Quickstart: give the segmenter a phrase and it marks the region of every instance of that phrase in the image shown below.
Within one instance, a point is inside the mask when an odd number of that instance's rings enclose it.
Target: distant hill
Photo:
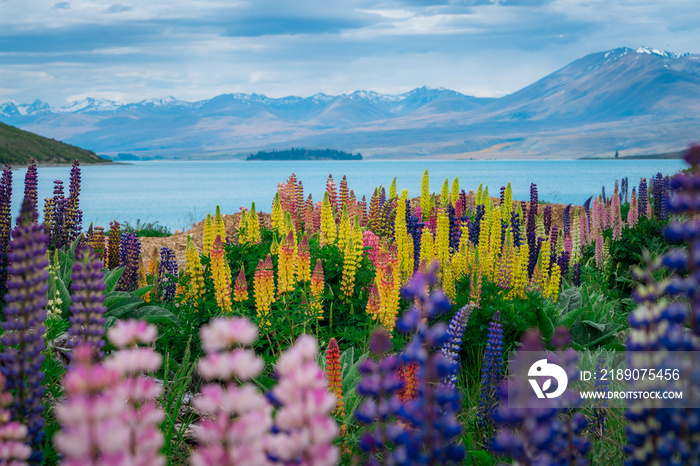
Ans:
[[[258,94],[225,94],[197,102],[186,102],[170,97],[127,104],[90,98],[56,109],[39,100],[30,104],[0,103],[0,121],[116,157],[118,153],[130,153],[143,160],[159,156],[165,158],[243,158],[250,153],[295,147],[340,147],[350,152],[361,152],[364,159],[379,158],[565,158],[608,157],[618,151],[620,158],[643,154],[663,154],[684,149],[689,143],[700,142],[700,55],[676,54],[643,47],[614,49],[585,56],[512,94],[495,99],[467,96],[448,89],[419,88],[399,95],[386,95],[366,90],[333,96],[320,93],[307,97],[292,96],[273,98]]]
[[[0,122],[0,164],[27,165],[32,158],[39,164],[46,163],[50,164],[57,163],[71,163],[76,159],[83,163],[111,162],[97,156],[94,152],[79,148],[53,139],[49,139],[5,124]]]
[[[249,155],[245,160],[252,161],[294,160],[298,161],[307,160],[362,160],[361,154],[352,154],[337,150],[329,149],[313,149],[293,148],[288,150],[276,150],[268,152],[264,151]]]

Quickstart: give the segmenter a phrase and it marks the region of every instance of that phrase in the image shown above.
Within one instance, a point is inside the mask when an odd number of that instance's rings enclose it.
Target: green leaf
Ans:
[[[118,321],[118,319],[114,317],[110,316],[107,316],[105,322],[104,327],[108,329],[109,328],[115,325]]]
[[[123,318],[128,312],[144,303],[140,298],[136,297],[120,301],[118,306],[116,305],[109,309],[105,313],[106,316],[112,316],[116,318]]]
[[[114,289],[125,269],[125,267],[120,267],[112,270],[108,272],[105,276],[104,280],[107,286],[105,292],[108,293],[112,292]]]
[[[558,299],[557,304],[560,309],[562,314],[565,314],[574,310],[581,308],[583,302],[581,293],[580,289],[573,287],[575,288],[569,288],[561,292]]]
[[[561,316],[559,320],[559,325],[563,325],[570,329],[578,320],[584,312],[584,308],[580,308],[569,312]]]
[[[616,342],[612,342],[605,345],[604,344],[604,349],[614,351],[626,351],[626,346],[620,343]]]
[[[488,452],[484,451],[477,450],[473,450],[468,452],[469,457],[473,460],[477,460],[489,464],[495,464],[495,460]]]
[[[137,296],[142,297],[151,290],[154,286],[155,285],[146,285],[146,286],[139,288],[131,293]]]
[[[123,291],[114,291],[107,294],[105,298],[105,306],[109,309],[113,307],[118,303],[126,299],[133,298],[135,297],[131,293]],[[144,302],[139,297],[138,300]]]
[[[69,251],[70,249],[70,256],[74,258],[77,247],[81,241],[84,235],[85,234],[81,233],[78,236],[71,245]]]
[[[55,281],[56,289],[62,302],[61,306],[61,311],[63,316],[67,316],[69,312],[72,301],[70,294],[62,278],[57,276]]]
[[[538,326],[542,332],[545,339],[549,340],[552,336],[554,332],[554,326],[551,320],[544,311],[541,307],[538,307],[536,313],[537,311],[537,318]]]
[[[175,315],[167,309],[157,306],[150,305],[152,306],[144,306],[135,308],[128,311],[122,315],[121,319],[127,319],[131,318],[135,319],[144,320],[150,323],[156,323],[180,325]]]
[[[601,332],[604,332],[605,330],[606,325],[601,323],[594,322],[589,320],[583,320],[582,323],[590,326]]]

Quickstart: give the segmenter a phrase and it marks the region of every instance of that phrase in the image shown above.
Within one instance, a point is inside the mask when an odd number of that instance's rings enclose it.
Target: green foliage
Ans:
[[[122,227],[124,232],[135,232],[138,237],[167,237],[172,236],[172,232],[165,226],[159,225],[158,221],[141,223],[139,218],[134,226],[127,222],[126,221]]]

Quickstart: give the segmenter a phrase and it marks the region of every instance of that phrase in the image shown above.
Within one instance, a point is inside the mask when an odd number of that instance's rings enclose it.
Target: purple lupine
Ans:
[[[66,232],[68,241],[72,242],[79,236],[82,231],[82,212],[79,207],[79,199],[81,183],[81,172],[79,166],[79,161],[75,160],[71,170],[69,190],[69,196],[66,201],[65,224]]]
[[[67,237],[65,229],[65,207],[66,207],[62,180],[54,180],[54,192],[52,200],[51,218],[50,223],[46,222],[46,226],[50,225],[49,237],[48,239],[50,247],[54,249],[60,249],[66,246],[67,241]],[[45,211],[45,217],[48,215]]]
[[[503,249],[508,229],[508,222],[505,220],[501,219],[501,239],[500,250],[502,254],[503,250]]]
[[[408,200],[406,201],[407,209],[407,231],[411,236],[413,243],[414,271],[418,270],[420,259],[420,249],[422,237],[422,232],[424,225],[422,221],[422,217],[419,211],[414,215],[410,213],[410,204]]]
[[[607,199],[606,194],[605,187],[603,184],[602,189],[602,199],[604,204],[607,204]]]
[[[481,391],[480,393],[478,414],[479,424],[488,431],[492,430],[493,424],[493,413],[498,404],[497,396],[499,387],[503,378],[503,334],[502,325],[500,321],[500,311],[496,311],[492,320],[489,326],[488,337],[488,342],[485,351],[482,366]]]
[[[685,246],[670,249],[662,258],[661,262],[647,257],[647,270],[635,270],[635,277],[643,283],[631,295],[638,304],[638,308],[630,315],[630,334],[627,345],[631,369],[638,368],[633,357],[635,351],[657,351],[660,356],[677,351],[699,351],[700,347],[698,343],[700,314],[700,278],[697,273],[698,265],[697,253],[700,249],[700,227],[696,219],[700,209],[699,195],[700,191],[700,145],[695,145],[686,151],[684,158],[691,166],[691,173],[680,173],[671,180],[671,188],[674,192],[667,205],[672,213],[681,215],[684,221],[674,220],[666,227],[664,234],[667,240],[676,243],[685,242]],[[666,464],[698,464],[700,460],[700,446],[696,439],[698,428],[698,408],[669,408],[655,400],[638,400],[629,403],[626,414],[628,420],[626,452],[630,455],[627,464],[634,466],[662,461]],[[694,390],[700,377],[697,361],[691,361],[686,368],[688,374],[676,382],[671,381],[651,388],[690,390],[691,397],[698,395]],[[657,282],[653,274],[663,267],[675,273],[663,283]],[[665,361],[659,361],[660,367],[678,367],[678,357],[667,357]],[[632,390],[650,387],[637,382],[632,382]],[[657,448],[649,449],[650,444]]]
[[[469,239],[472,244],[478,245],[480,233],[481,221],[485,213],[485,208],[483,204],[476,205],[476,213],[474,222],[469,224]]]
[[[520,249],[521,244],[521,240],[520,219],[519,215],[514,209],[511,213],[511,228],[513,235],[513,246]]]
[[[462,339],[464,335],[469,318],[475,307],[475,303],[469,303],[461,308],[451,319],[447,328],[447,332],[450,339],[443,344],[441,351],[445,358],[454,364],[453,371],[442,379],[442,383],[454,387],[456,386],[460,358],[459,354],[461,350],[462,343]]]
[[[659,171],[655,176],[653,186],[653,208],[654,216],[660,219],[661,215],[663,200],[663,176]]]
[[[570,235],[570,223],[571,225],[570,217],[570,213],[571,205],[573,204],[569,204],[564,208],[563,213],[563,227],[564,237]]]
[[[383,186],[380,192],[379,191],[378,204],[380,211],[386,202],[386,191],[384,187]]]
[[[38,449],[43,437],[43,415],[44,406],[42,400],[44,390],[42,383],[44,376],[42,369],[45,345],[44,341],[48,283],[46,251],[46,238],[41,225],[36,224],[36,214],[32,209],[30,199],[24,199],[18,220],[17,225],[12,231],[12,241],[9,246],[8,261],[8,273],[5,315],[7,320],[1,325],[5,332],[1,340],[5,348],[0,357],[2,364],[1,369],[7,380],[9,389],[16,393],[12,411],[13,419],[26,425],[28,430],[28,443],[33,451],[29,461],[39,465],[43,456],[42,451]]]
[[[458,251],[459,247],[460,237],[460,230],[459,223],[456,216],[455,208],[450,204],[447,209],[449,222],[449,247],[454,251]]]
[[[641,178],[640,181],[639,188],[638,211],[638,218],[643,218],[647,217],[647,208],[648,198],[647,183],[646,178]]]
[[[528,243],[534,245],[529,251],[528,266],[527,268],[529,277],[532,277],[536,266],[543,243],[543,239],[540,237],[535,237],[535,232],[529,232],[528,235]]]
[[[511,456],[518,464],[544,465],[555,464],[587,464],[585,456],[591,444],[580,436],[588,424],[585,419],[579,412],[570,418],[559,419],[559,410],[555,406],[562,398],[555,403],[546,399],[533,399],[531,387],[526,383],[527,377],[518,377],[501,386],[501,406],[494,411],[493,418],[495,423],[501,427],[491,445],[494,453]],[[541,334],[537,331],[528,331],[523,338],[522,343],[513,363],[513,369],[518,373],[528,370],[535,361],[533,357],[544,350]],[[577,365],[578,358],[575,352],[570,349],[565,352],[561,346],[556,354],[548,355],[547,359],[563,368],[566,372],[569,380],[575,380],[579,375]],[[568,339],[568,331],[559,327],[551,341],[557,346]],[[572,390],[562,394],[570,404],[574,404],[579,395]],[[516,405],[520,404],[528,406],[526,409],[507,405]]]
[[[178,274],[178,268],[176,258],[174,253],[170,248],[162,247],[160,254],[160,260],[158,268],[158,287],[162,292],[162,299],[166,302],[173,302],[175,297]]]
[[[536,219],[538,212],[538,195],[537,186],[535,183],[531,183],[530,192],[530,200],[529,207],[527,211],[527,217],[526,232],[535,232],[536,228]],[[531,248],[534,245],[530,245]]]
[[[552,220],[552,209],[551,205],[547,205],[544,209],[543,214],[543,222],[545,233],[548,236],[550,232]]]
[[[7,273],[8,259],[7,255],[10,242],[10,235],[12,226],[11,207],[12,183],[12,173],[10,165],[6,165],[5,169],[0,180],[0,303],[4,302],[4,298],[7,291],[6,283],[7,279]]]
[[[558,226],[554,225],[551,230],[549,239],[550,243],[550,265],[556,261],[556,248],[559,236],[559,231]]]
[[[557,263],[560,268],[562,278],[568,278],[570,259],[570,252],[565,250],[564,250],[558,258]]]
[[[28,167],[25,177],[24,182],[25,186],[24,191],[24,198],[28,198],[30,201],[31,209],[38,214],[38,204],[37,183],[38,185],[37,169],[35,160],[32,158]]]
[[[586,212],[587,217],[590,219],[590,214],[591,216],[590,209],[590,205],[593,198],[593,196],[590,197],[584,201],[583,206]]]
[[[573,265],[572,270],[572,284],[577,287],[581,286],[581,264],[578,262]]]
[[[138,277],[139,261],[141,250],[141,246],[136,232],[126,232],[121,235],[120,256],[120,266],[125,268],[116,288],[121,291],[133,291],[137,289],[138,285]]]
[[[365,424],[372,424],[359,440],[359,450],[370,455],[366,464],[373,465],[386,464],[393,454],[390,449],[404,433],[403,427],[397,422],[396,417],[400,404],[398,393],[403,384],[396,372],[400,362],[396,355],[387,355],[392,348],[390,336],[386,330],[380,327],[372,333],[369,344],[369,349],[371,356],[361,363],[358,368],[361,378],[357,386],[357,392],[363,398],[355,413],[355,418]],[[378,456],[384,458],[384,463],[380,462]]]
[[[444,323],[437,323],[429,326],[427,321],[439,316],[450,308],[450,302],[441,290],[436,290],[428,296],[429,286],[436,283],[436,266],[425,274],[418,271],[402,290],[405,298],[414,305],[401,316],[396,325],[400,331],[413,333],[414,337],[406,346],[401,356],[405,364],[415,363],[418,367],[416,379],[418,396],[403,403],[399,412],[400,416],[415,428],[409,429],[399,439],[395,454],[403,458],[409,458],[416,464],[460,464],[465,456],[465,451],[459,443],[459,438],[462,429],[455,417],[460,408],[460,396],[456,389],[439,383],[442,378],[453,370],[454,363],[445,358],[440,349],[449,338]]]
[[[668,220],[669,216],[668,202],[669,200],[669,190],[670,180],[668,176],[665,176],[662,181],[661,193],[660,209],[659,218],[662,220]]]
[[[93,355],[101,359],[103,355],[102,350],[105,344],[104,339],[105,331],[104,327],[105,321],[104,314],[107,310],[104,304],[105,298],[104,291],[106,287],[102,270],[103,263],[90,247],[80,249],[77,253],[78,259],[72,267],[71,298],[72,304],[70,308],[71,312],[70,322],[71,326],[68,331],[71,338],[71,346],[76,347],[83,345],[90,347]]]

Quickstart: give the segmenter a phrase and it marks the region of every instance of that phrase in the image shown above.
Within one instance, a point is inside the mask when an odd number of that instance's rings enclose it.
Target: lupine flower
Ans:
[[[481,233],[481,223],[485,213],[485,207],[480,204],[476,206],[476,213],[474,222],[470,223],[469,228],[469,239],[472,244],[477,245],[479,244],[479,240]]]
[[[442,346],[441,351],[445,358],[453,363],[453,370],[442,379],[442,383],[454,387],[456,386],[460,358],[459,354],[461,350],[462,340],[471,314],[475,308],[475,304],[471,303],[462,307],[452,318],[447,328],[447,333],[450,337]]]
[[[0,180],[0,302],[4,302],[4,298],[7,291],[6,283],[7,279],[8,253],[12,225],[11,208],[12,184],[12,173],[10,165],[6,165],[5,169]]]
[[[322,246],[333,243],[337,236],[337,227],[334,218],[332,204],[331,206],[327,191],[324,196],[321,212],[321,232],[320,241]]]
[[[173,302],[177,285],[178,269],[176,258],[174,253],[170,248],[162,247],[160,251],[160,260],[158,264],[158,271],[157,276],[158,288],[162,294],[163,301],[169,302]],[[221,254],[223,255],[223,250]]]
[[[461,427],[454,418],[460,407],[460,395],[454,388],[438,383],[453,369],[453,364],[445,358],[440,349],[449,338],[445,325],[440,323],[428,327],[427,320],[437,317],[451,307],[444,294],[438,290],[428,296],[429,285],[435,283],[435,267],[426,274],[418,272],[403,290],[404,295],[409,302],[414,302],[413,306],[403,314],[399,322],[399,329],[404,332],[415,332],[412,341],[408,343],[401,356],[405,363],[418,363],[417,385],[417,397],[403,404],[400,409],[400,416],[416,428],[407,431],[399,440],[395,455],[399,457],[411,458],[413,462],[423,464],[439,464],[460,463],[464,458],[465,452],[458,440],[461,433]]]
[[[232,309],[231,296],[232,292],[231,287],[231,272],[227,261],[225,257],[221,236],[217,235],[211,251],[211,270],[214,283],[215,293],[217,304],[223,314],[229,314]],[[177,276],[177,267],[172,275]],[[165,260],[162,255],[161,260],[161,266]]]
[[[328,195],[328,199],[334,213],[339,211],[337,204],[338,197],[337,196],[337,190],[336,185],[333,179],[332,174],[329,174],[326,185],[326,192]]]
[[[611,212],[612,216],[611,220],[612,224],[612,232],[613,240],[617,241],[621,239],[622,235],[623,222],[621,217],[619,196],[613,196],[611,202]]]
[[[334,415],[342,420],[345,416],[342,388],[342,377],[340,359],[340,351],[335,338],[331,338],[328,344],[326,355],[326,377],[328,385],[328,389],[336,396],[336,407],[333,413]]]
[[[1,324],[5,332],[1,339],[4,349],[0,357],[2,364],[2,372],[7,381],[7,388],[15,392],[15,398],[11,418],[26,425],[28,430],[27,441],[32,450],[30,463],[39,464],[42,459],[42,451],[38,449],[43,437],[43,419],[42,415],[44,408],[42,401],[44,390],[42,383],[44,376],[42,371],[45,326],[48,282],[46,251],[46,238],[41,225],[36,224],[36,214],[32,209],[30,200],[25,198],[17,221],[17,225],[12,231],[12,241],[9,246],[8,259],[8,275],[5,313],[6,321]]]
[[[203,297],[205,291],[203,273],[203,269],[200,256],[190,235],[187,236],[186,255],[186,268],[190,279],[189,284],[190,292],[190,296],[195,299]]]
[[[108,330],[107,335],[110,342],[120,350],[109,357],[105,362],[106,369],[117,369],[123,377],[120,393],[127,401],[119,416],[126,430],[126,440],[122,445],[124,460],[127,464],[165,465],[166,460],[160,452],[164,442],[163,435],[158,427],[164,418],[164,413],[158,406],[158,399],[162,392],[162,387],[151,377],[144,374],[155,372],[162,364],[162,356],[151,347],[139,347],[138,344],[152,345],[158,336],[156,327],[143,321],[129,320],[119,322]]]
[[[271,308],[271,304],[275,301],[274,271],[273,270],[271,257],[269,254],[264,261],[260,259],[254,277],[254,289],[256,308],[256,312],[260,320],[260,327],[268,325],[267,316]]]
[[[426,221],[430,217],[432,208],[433,207],[429,187],[429,174],[427,168],[422,176],[421,187],[421,193],[420,204],[423,216],[423,221]]]
[[[107,310],[104,304],[105,297],[103,292],[106,288],[102,271],[102,262],[90,249],[86,248],[78,251],[78,259],[72,267],[71,300],[72,301],[69,333],[72,346],[85,346],[91,348],[92,355],[101,359],[104,345],[105,323],[104,314]]]
[[[54,435],[53,441],[57,449],[63,456],[62,464],[69,466],[95,466],[103,464],[123,464],[126,460],[125,448],[129,442],[130,433],[128,427],[123,421],[125,397],[123,388],[121,384],[122,374],[116,367],[108,367],[96,361],[94,347],[82,345],[75,348],[71,364],[63,380],[63,385],[66,401],[55,408],[55,415],[63,428]]]
[[[38,206],[37,183],[37,169],[35,161],[33,158],[31,158],[29,164],[25,177],[24,182],[25,186],[24,193],[24,198],[28,198],[30,201],[30,209],[37,213],[37,218],[39,213],[37,212]]]
[[[203,254],[208,257],[209,257],[215,239],[213,222],[210,214],[208,213],[205,219],[203,227]]]
[[[342,295],[345,299],[349,299],[354,293],[355,275],[358,267],[358,263],[356,249],[351,238],[344,249],[343,267],[341,281],[341,291]]]
[[[248,300],[248,287],[245,275],[245,270],[243,265],[241,268],[234,285],[234,302],[240,302]]]
[[[530,202],[527,214],[527,227],[526,231],[529,233],[535,231],[535,222],[537,217],[538,209],[538,193],[536,184],[531,183],[530,192]]]
[[[293,231],[289,231],[279,249],[277,290],[279,296],[289,292],[293,291],[296,283],[295,256],[295,240]]]
[[[638,217],[641,218],[647,217],[648,197],[647,187],[647,183],[646,178],[641,178],[640,181],[638,193],[639,198],[638,209]]]
[[[584,210],[585,210],[588,217],[590,218],[590,204],[593,198],[593,196],[592,196],[585,200],[583,204]]]
[[[207,380],[224,382],[207,384],[202,388],[201,393],[194,401],[194,406],[208,416],[197,425],[195,433],[199,446],[189,459],[192,466],[232,466],[237,465],[264,466],[269,464],[266,449],[272,424],[272,406],[254,385],[248,381],[261,373],[265,363],[248,347],[254,343],[258,336],[258,329],[245,318],[218,318],[201,328],[201,339],[206,355],[199,363],[198,371]]]
[[[95,227],[92,239],[90,242],[90,245],[99,258],[106,264],[105,251],[105,240],[104,231],[103,227],[99,226]]]
[[[418,364],[412,361],[411,363],[399,365],[396,372],[401,382],[402,386],[397,395],[402,402],[407,402],[414,399],[417,395],[417,390],[418,386],[417,381]]]
[[[269,453],[275,460],[289,464],[327,466],[338,464],[339,456],[338,448],[332,444],[338,432],[338,428],[331,414],[336,407],[336,397],[329,391],[322,371],[316,361],[318,350],[316,339],[308,335],[302,335],[295,343],[279,357],[275,370],[279,381],[268,396],[278,407],[274,422],[275,429],[278,433],[271,438],[269,444]]]
[[[48,235],[49,246],[58,249],[65,247],[67,240],[67,233],[65,228],[66,200],[64,196],[63,184],[63,180],[54,180],[54,193],[53,198],[48,198],[45,203],[44,222],[45,230]],[[47,217],[49,220],[47,223]]]
[[[493,426],[493,414],[498,404],[497,393],[503,377],[503,332],[500,320],[500,312],[497,310],[489,326],[488,341],[485,351],[482,366],[481,390],[480,394],[478,415],[480,425],[484,428],[490,431]]]
[[[0,461],[3,465],[22,466],[26,465],[31,453],[31,448],[26,444],[27,428],[22,424],[15,421],[11,421],[11,412],[6,408],[13,403],[12,395],[5,390],[5,377],[0,373],[0,451],[2,456]]]
[[[379,288],[380,300],[380,310],[378,316],[380,323],[391,332],[394,328],[399,304],[399,295],[398,282],[391,264],[388,264],[381,275]]]
[[[357,390],[362,399],[355,413],[355,418],[359,421],[370,426],[360,439],[358,447],[361,451],[370,455],[366,463],[370,465],[390,464],[391,459],[395,458],[391,448],[404,433],[404,429],[397,421],[396,416],[401,404],[397,395],[402,386],[402,382],[396,373],[399,363],[399,357],[387,354],[391,348],[390,334],[384,328],[378,328],[372,334],[369,344],[371,357],[360,363],[358,370],[362,377],[357,386]],[[383,462],[378,458],[383,458]]]
[[[561,270],[559,265],[555,263],[552,265],[550,278],[549,279],[549,286],[548,295],[553,302],[557,301],[561,284],[561,279],[562,275]]]
[[[120,253],[121,239],[120,224],[115,220],[110,223],[110,229],[108,239],[108,248],[106,260],[106,267],[109,269],[113,269],[119,267],[120,261]]]
[[[69,190],[69,196],[66,200],[65,209],[65,225],[67,240],[72,242],[79,236],[82,231],[82,212],[79,207],[79,201],[81,177],[81,172],[79,166],[79,161],[75,160],[71,170]]]
[[[215,212],[215,216],[213,220],[213,227],[214,239],[216,236],[220,236],[223,243],[226,239],[226,235],[224,222],[221,213],[219,204],[218,206],[217,204]]]
[[[548,236],[550,232],[552,219],[552,210],[551,205],[547,205],[544,209],[543,214],[543,218],[544,234]],[[566,229],[567,214],[568,212],[565,211],[564,219],[565,225]]]
[[[136,290],[138,283],[138,277],[139,259],[141,251],[141,246],[136,232],[126,232],[121,236],[120,259],[120,266],[125,268],[116,289],[123,291],[132,291]]]

